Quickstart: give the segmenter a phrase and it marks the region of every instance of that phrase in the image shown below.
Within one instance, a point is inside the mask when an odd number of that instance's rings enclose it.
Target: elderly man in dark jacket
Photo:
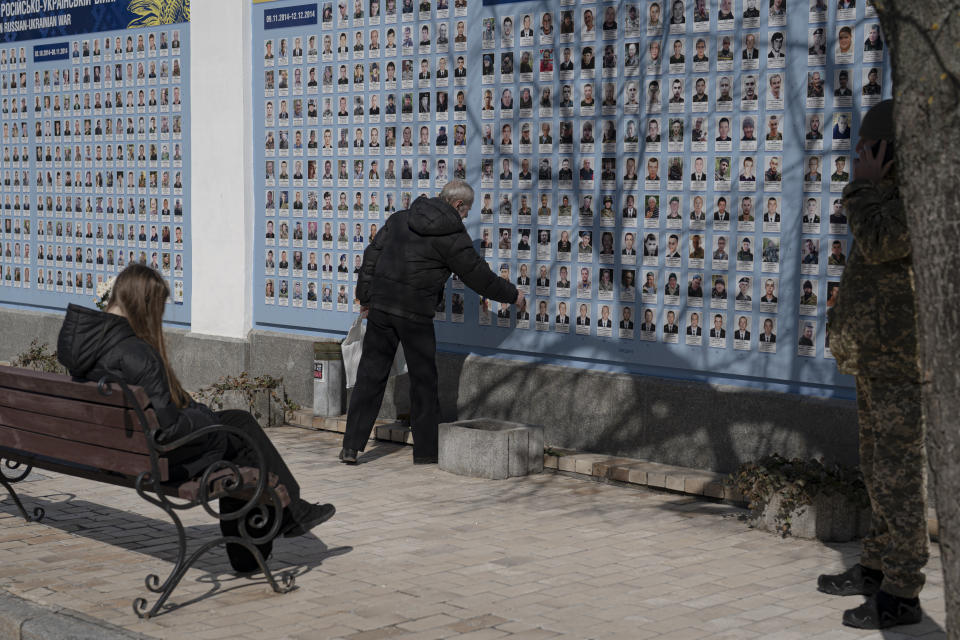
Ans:
[[[436,345],[433,324],[435,309],[443,300],[444,284],[452,272],[480,295],[499,302],[519,304],[524,297],[510,282],[497,276],[475,250],[463,222],[474,200],[473,190],[465,181],[455,180],[446,185],[438,198],[419,197],[410,208],[392,215],[365,251],[356,291],[363,309],[368,312],[367,327],[355,386],[351,398],[340,461],[355,465],[359,451],[364,449],[379,410],[398,343],[402,345],[410,374],[411,424],[414,431],[414,463],[435,463],[437,459],[437,435],[439,416],[438,382],[435,361]]]

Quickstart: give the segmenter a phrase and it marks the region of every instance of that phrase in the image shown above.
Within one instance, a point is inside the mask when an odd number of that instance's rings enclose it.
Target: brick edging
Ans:
[[[548,448],[544,456],[544,467],[603,480],[610,480],[623,483],[736,502],[745,503],[746,499],[732,487],[724,485],[726,474],[664,464],[637,459]]]
[[[327,431],[344,434],[346,425],[346,415],[336,416],[314,416],[311,411],[302,409],[293,412],[292,416],[287,421],[288,425],[317,430]],[[376,420],[373,433],[377,440],[387,440],[412,444],[412,438],[409,434],[409,427],[405,427],[391,420]],[[393,430],[382,431],[383,427],[395,427],[398,433],[400,429],[405,429],[408,435],[401,439],[394,440],[389,436]]]

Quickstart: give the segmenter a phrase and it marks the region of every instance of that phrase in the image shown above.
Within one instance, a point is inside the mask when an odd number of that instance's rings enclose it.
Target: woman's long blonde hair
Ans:
[[[166,302],[170,293],[167,283],[156,270],[141,264],[131,264],[118,275],[108,298],[108,307],[115,305],[120,307],[136,335],[154,349],[161,359],[172,399],[178,408],[185,408],[192,400],[180,383],[169,362],[165,347],[162,320]]]

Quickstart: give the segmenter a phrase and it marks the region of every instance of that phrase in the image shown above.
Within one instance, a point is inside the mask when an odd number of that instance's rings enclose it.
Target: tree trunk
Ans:
[[[874,0],[891,53],[897,139],[897,165],[911,233],[918,302],[921,363],[924,379],[924,410],[927,427],[927,440],[936,498],[945,589],[947,633],[950,639],[960,639],[960,480],[960,360],[960,149],[960,3],[956,0]]]

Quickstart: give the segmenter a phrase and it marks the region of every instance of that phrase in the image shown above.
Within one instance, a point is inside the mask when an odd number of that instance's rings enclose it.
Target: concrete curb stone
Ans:
[[[74,611],[57,606],[46,606],[37,604],[16,596],[0,589],[0,640],[150,640],[150,636],[134,633]]]

